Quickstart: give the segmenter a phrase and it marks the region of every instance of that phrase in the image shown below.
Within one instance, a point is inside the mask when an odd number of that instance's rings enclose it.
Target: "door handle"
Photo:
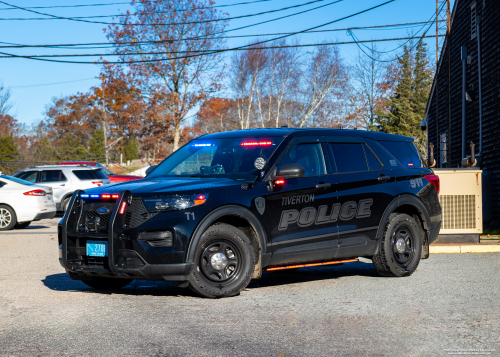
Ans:
[[[65,186],[65,184],[60,184],[60,186]]]
[[[332,186],[331,185],[330,183],[320,183],[315,186],[318,189],[328,188]]]
[[[387,181],[391,179],[391,177],[386,175],[382,175],[378,177],[378,180],[381,181]]]

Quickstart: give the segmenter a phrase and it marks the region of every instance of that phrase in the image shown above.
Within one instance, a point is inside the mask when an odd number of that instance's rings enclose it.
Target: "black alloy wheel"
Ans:
[[[241,259],[241,253],[237,246],[227,241],[216,241],[209,244],[204,250],[200,258],[199,266],[201,267],[204,277],[211,281],[221,284],[226,284],[237,278],[241,271],[240,263]]]
[[[410,228],[403,225],[395,232],[392,238],[393,255],[396,261],[400,266],[404,267],[409,265],[413,259],[415,254],[415,248],[414,239]]]
[[[380,275],[385,276],[399,277],[408,276],[414,273],[419,264],[422,252],[422,245],[423,239],[422,234],[423,230],[419,221],[409,215],[400,213],[392,213],[387,220],[384,231],[381,238],[378,253],[372,257],[373,264]]]
[[[247,287],[252,277],[256,260],[251,241],[248,237],[241,229],[227,224],[217,223],[206,230],[196,244],[195,258],[194,261],[195,265],[189,276],[189,285],[192,290],[203,297],[216,298],[232,296],[236,295],[242,290]]]

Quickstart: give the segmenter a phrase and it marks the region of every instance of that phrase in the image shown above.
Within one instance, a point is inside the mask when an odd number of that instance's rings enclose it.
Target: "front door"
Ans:
[[[397,187],[391,174],[391,169],[380,160],[362,138],[351,138],[331,137],[325,139],[333,157],[337,172],[334,176],[337,189],[338,202],[337,221],[339,232],[339,251],[337,258],[361,256],[368,255],[373,252],[377,244],[376,235],[382,215],[389,204],[397,195]]]
[[[332,169],[329,161],[324,156],[325,147],[321,139],[301,138],[296,138],[284,152],[277,162],[277,171],[285,164],[297,163],[305,168],[305,177],[293,179],[286,179],[281,191],[271,193],[265,197],[268,208],[267,231],[271,241],[273,255],[271,265],[281,265],[334,258],[337,251],[337,224],[331,220],[331,212],[336,200],[335,187],[330,181]]]

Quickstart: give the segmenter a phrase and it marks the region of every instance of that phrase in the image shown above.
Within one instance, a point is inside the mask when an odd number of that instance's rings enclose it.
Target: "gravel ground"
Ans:
[[[236,297],[216,300],[202,299],[192,294],[189,289],[182,289],[165,282],[135,281],[117,292],[94,291],[79,281],[72,281],[58,263],[57,239],[52,220],[36,226],[45,227],[0,234],[0,356],[9,356],[301,356],[439,356],[461,351],[485,350],[492,355],[500,355],[500,313],[499,254],[440,254],[422,262],[415,274],[407,278],[383,278],[378,276],[369,260],[337,266],[302,269],[292,273],[267,273]]]

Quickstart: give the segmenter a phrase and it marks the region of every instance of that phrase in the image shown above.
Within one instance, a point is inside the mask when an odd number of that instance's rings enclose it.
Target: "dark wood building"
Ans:
[[[453,8],[450,32],[445,39],[431,93],[427,106],[427,126],[428,142],[434,144],[435,156],[438,168],[461,168],[461,160],[471,154],[470,143],[474,143],[478,161],[476,168],[483,170],[483,216],[485,221],[498,220],[500,216],[500,0],[456,0]]]

